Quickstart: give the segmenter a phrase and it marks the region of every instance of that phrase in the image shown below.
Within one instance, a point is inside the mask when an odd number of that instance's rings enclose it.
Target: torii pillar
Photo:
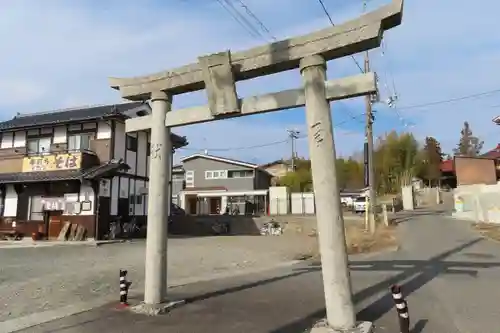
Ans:
[[[170,134],[170,128],[164,126],[167,112],[171,111],[172,96],[165,92],[158,91],[151,93],[152,120],[151,127],[151,146],[149,172],[148,211],[145,268],[145,284],[144,303],[152,306],[149,310],[154,312],[160,310],[153,307],[165,301],[167,285],[167,252],[168,214],[170,209],[169,187],[171,172],[172,144]]]
[[[352,298],[343,222],[335,170],[335,153],[331,115],[328,101],[373,94],[377,92],[374,73],[365,73],[358,76],[326,81],[325,66],[326,61],[359,53],[379,46],[384,31],[398,26],[402,20],[403,0],[393,0],[390,4],[343,24],[312,33],[233,54],[228,51],[198,58],[198,63],[189,64],[175,69],[137,78],[110,78],[111,87],[120,90],[122,97],[131,100],[152,99],[153,115],[126,120],[126,132],[152,128],[150,178],[150,206],[148,212],[148,232],[146,266],[146,284],[144,308],[155,314],[165,308],[166,286],[167,200],[168,168],[170,164],[166,157],[170,153],[169,128],[297,107],[306,105],[309,144],[315,192],[318,204],[317,216],[327,316],[326,325],[314,328],[313,332],[367,333],[373,329],[371,323],[356,323]],[[239,99],[234,82],[281,72],[300,67],[304,83],[302,88]],[[205,89],[209,100],[208,105],[170,112],[172,94],[180,94]]]

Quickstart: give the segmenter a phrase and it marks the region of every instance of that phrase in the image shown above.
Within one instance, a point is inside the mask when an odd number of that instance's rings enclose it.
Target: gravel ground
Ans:
[[[0,250],[0,322],[42,311],[51,310],[76,303],[100,300],[107,301],[116,299],[118,294],[118,273],[120,268],[129,270],[129,279],[133,282],[131,294],[141,293],[143,289],[145,241],[137,241],[132,243],[110,244],[98,247],[74,246],[61,246],[34,248],[5,248]],[[291,260],[311,244],[307,237],[290,235],[279,237],[238,236],[187,238],[175,238],[169,240],[169,282],[175,284],[186,278],[205,278],[215,274],[241,271],[245,269],[270,267],[285,261]]]

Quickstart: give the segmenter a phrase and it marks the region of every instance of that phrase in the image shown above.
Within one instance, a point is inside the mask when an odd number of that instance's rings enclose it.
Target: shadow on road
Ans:
[[[206,293],[185,298],[186,303],[191,303],[205,300],[210,298],[224,295],[237,292],[244,290],[253,288],[267,284],[276,282],[293,277],[312,272],[310,269],[300,269],[296,271],[296,272],[267,279],[260,280],[258,281],[226,288],[213,291]]]
[[[418,320],[415,325],[411,331],[411,333],[422,333],[428,322],[428,320],[424,319],[420,319],[422,320]]]
[[[473,277],[477,277],[477,269],[500,267],[500,262],[477,262],[443,261],[448,257],[461,251],[483,240],[482,238],[477,238],[467,243],[447,251],[428,260],[401,260],[379,261],[362,261],[358,262],[354,261],[350,262],[350,269],[354,271],[400,271],[400,273],[360,291],[355,294],[353,298],[354,302],[358,303],[383,291],[388,291],[384,295],[364,308],[359,311],[357,316],[358,320],[363,320],[375,322],[395,307],[389,289],[392,284],[399,284],[407,279],[412,278],[401,285],[404,293],[407,296],[416,291],[441,274],[454,274],[467,275]],[[325,316],[325,310],[314,312],[298,321],[290,323],[282,327],[271,332],[272,333],[284,333],[305,330],[311,327],[318,320]],[[422,332],[428,321],[427,319],[420,319],[415,324],[412,332],[417,333]],[[321,267],[311,265],[310,270],[319,270]]]

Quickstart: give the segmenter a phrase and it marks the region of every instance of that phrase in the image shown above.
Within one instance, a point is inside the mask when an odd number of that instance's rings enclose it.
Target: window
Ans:
[[[126,135],[126,149],[135,152],[137,152],[138,145],[137,138],[133,137],[129,135]]]
[[[32,155],[45,154],[50,154],[51,138],[49,137],[43,137],[45,138],[28,139],[27,142],[27,150],[28,154]]]
[[[253,170],[232,170],[228,172],[228,177],[231,178],[252,178],[254,173]]]
[[[131,205],[138,204],[136,205],[141,205],[143,201],[142,195],[130,195],[129,200],[129,204]]]
[[[226,179],[228,174],[227,170],[212,170],[210,171],[206,171],[205,174],[205,179]]]
[[[80,133],[82,134],[78,134],[70,135],[68,138],[68,150],[71,151],[90,150],[90,141],[94,138],[94,134],[92,133]]]
[[[146,151],[147,156],[150,156],[151,150],[151,144],[149,141],[147,144],[147,153]]]
[[[174,174],[173,173],[172,178],[175,181],[179,181],[184,180],[184,175],[182,174]]]
[[[194,187],[194,171],[186,171],[185,176],[186,187]]]
[[[42,197],[40,196],[33,196],[31,197],[30,198],[30,203],[29,220],[36,221],[43,221],[44,219],[44,214],[42,201]]]

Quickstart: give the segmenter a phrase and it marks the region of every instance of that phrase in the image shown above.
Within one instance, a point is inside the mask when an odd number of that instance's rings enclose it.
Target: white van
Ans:
[[[366,203],[368,199],[367,197],[363,196],[359,197],[354,200],[354,205],[353,209],[356,214],[360,213],[364,213],[366,210]]]

